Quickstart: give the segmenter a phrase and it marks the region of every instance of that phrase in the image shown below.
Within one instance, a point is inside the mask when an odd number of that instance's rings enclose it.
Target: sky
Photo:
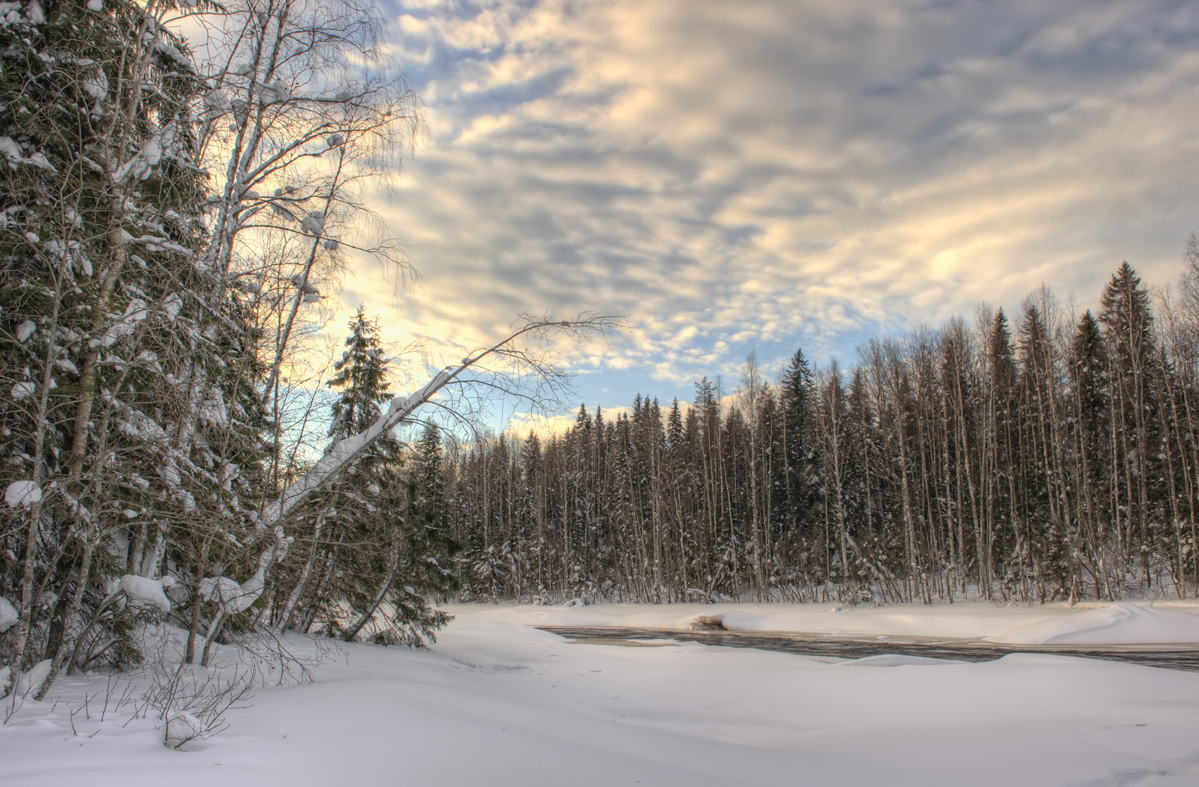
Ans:
[[[797,347],[816,364],[854,365],[860,343],[973,314],[980,301],[1012,311],[1041,284],[1083,308],[1095,307],[1106,280],[1125,259],[1153,286],[1177,280],[1185,237],[1199,226],[1199,4],[1169,0],[946,1],[784,0],[487,0],[460,2],[383,0],[391,54],[424,102],[426,133],[381,215],[408,247],[423,283],[396,299],[377,268],[362,264],[347,283],[341,307],[379,315],[389,341],[424,336],[434,359],[458,360],[462,352],[504,334],[521,313],[565,319],[584,313],[622,315],[628,328],[598,341],[561,345],[557,361],[575,373],[576,393],[564,407],[627,407],[635,392],[689,401],[704,374],[734,389],[751,350],[767,378],[776,379]]]

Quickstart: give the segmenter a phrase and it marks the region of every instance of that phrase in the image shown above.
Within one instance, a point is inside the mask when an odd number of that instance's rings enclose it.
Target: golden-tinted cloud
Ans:
[[[513,2],[421,2],[392,8],[395,53],[428,105],[431,136],[384,214],[410,247],[427,286],[388,317],[397,329],[415,330],[446,344],[448,358],[505,330],[517,314],[624,313],[633,329],[564,357],[578,369],[618,369],[677,384],[723,371],[731,380],[748,350],[758,347],[768,371],[801,345],[810,356],[851,358],[860,338],[972,311],[979,300],[1011,306],[1042,283],[1090,303],[1120,260],[1128,259],[1153,283],[1174,279],[1183,239],[1195,226],[1199,101],[1199,14],[1184,2],[900,2],[761,0],[754,2]],[[347,296],[347,308],[375,289],[363,274]]]

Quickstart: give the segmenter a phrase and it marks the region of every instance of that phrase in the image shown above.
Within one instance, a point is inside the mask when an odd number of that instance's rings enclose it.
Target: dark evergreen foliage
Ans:
[[[1023,307],[1015,338],[1004,311],[984,312],[976,331],[955,319],[942,329],[866,345],[859,365],[844,376],[836,366],[814,373],[798,350],[776,386],[759,386],[748,364],[745,385],[729,400],[708,377],[699,382],[690,408],[674,403],[665,413],[643,395],[612,424],[583,408],[566,434],[476,443],[453,461],[451,530],[473,547],[471,597],[552,600],[674,601],[723,598],[823,599],[889,601],[977,596],[999,600],[1109,599],[1142,592],[1193,595],[1199,575],[1194,549],[1197,464],[1194,365],[1173,360],[1190,345],[1157,341],[1148,297],[1131,267],[1122,266],[1105,292],[1100,320],[1088,312],[1072,324],[1047,292],[1036,293]]]

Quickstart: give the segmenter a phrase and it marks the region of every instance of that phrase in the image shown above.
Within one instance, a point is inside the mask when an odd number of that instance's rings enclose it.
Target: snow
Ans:
[[[16,610],[12,604],[7,598],[0,596],[0,633],[4,633],[19,621],[19,616]],[[4,685],[1,681],[0,688]]]
[[[314,784],[475,784],[532,787],[640,784],[673,787],[848,785],[903,787],[1008,787],[1012,785],[1147,785],[1177,787],[1199,783],[1199,674],[1044,654],[1018,654],[979,664],[883,656],[851,662],[657,640],[629,647],[571,642],[528,626],[529,622],[581,625],[686,624],[699,609],[750,625],[815,622],[831,627],[839,620],[862,636],[932,634],[985,638],[1057,621],[1060,633],[1113,606],[1020,608],[965,604],[839,610],[816,604],[803,606],[720,605],[555,607],[451,606],[456,617],[429,652],[351,644],[313,670],[314,684],[276,686],[269,679],[245,705],[224,715],[230,729],[172,752],[163,745],[167,729],[161,717],[133,718],[127,706],[100,719],[108,678],[61,677],[45,703],[26,701],[0,731],[5,783],[44,787],[87,782],[90,786],[251,784],[268,787]],[[1139,623],[1135,613],[1108,619],[1106,631],[1122,642]],[[1136,608],[1199,616],[1199,604],[1135,604]],[[292,635],[286,645],[299,656],[316,656],[316,641]],[[232,665],[232,648],[223,645],[214,656]],[[153,680],[149,674],[134,678],[137,695]]]
[[[36,152],[25,158],[21,146],[8,136],[0,136],[0,154],[3,154],[14,168],[19,164],[31,164],[52,171],[56,171],[42,153]]]
[[[1184,610],[1151,607],[1129,602],[1082,609],[1065,620],[1053,619],[1032,623],[1004,634],[988,637],[991,642],[1004,643],[1060,645],[1113,644],[1199,643],[1199,617]]]
[[[183,305],[183,301],[178,294],[172,293],[163,301],[163,308],[171,322],[175,321]]]
[[[87,8],[92,11],[99,12],[103,10],[103,0],[88,0],[87,4]]]
[[[262,85],[260,97],[263,105],[265,106],[277,103],[283,103],[289,101],[292,96],[290,88],[282,82],[277,81],[272,83]]]
[[[172,578],[165,580],[156,580],[134,575],[126,574],[119,580],[119,589],[125,592],[130,600],[154,607],[163,612],[170,612],[171,604],[164,591],[175,584]]]
[[[5,492],[5,502],[10,509],[19,507],[28,508],[42,499],[42,490],[35,482],[28,480],[18,480],[10,483]]]
[[[27,671],[20,674],[17,678],[13,691],[15,697],[24,697],[33,694],[39,689],[49,675],[52,667],[52,659],[47,659],[37,663]]]
[[[89,76],[84,80],[83,85],[84,90],[97,101],[102,100],[107,96],[109,86],[103,69],[97,69],[94,75]],[[94,0],[96,3],[100,0]],[[95,10],[103,10],[101,9],[92,9]]]
[[[313,212],[301,220],[301,229],[306,233],[319,236],[322,232],[324,228],[325,220],[324,216],[318,212]]]
[[[688,630],[693,620],[701,615],[720,620],[727,630],[749,632],[806,632],[855,638],[908,637],[975,639],[998,644],[1048,645],[1114,644],[1118,645],[1199,644],[1199,606],[1192,602],[1151,602],[1090,603],[1003,607],[981,603],[844,607],[833,604],[684,604],[662,605],[524,606],[496,607],[491,614],[508,622],[541,626],[583,627],[610,626]]]
[[[14,401],[18,401],[32,395],[35,390],[35,383],[28,381],[24,381],[15,383],[11,391],[11,396]]]
[[[161,41],[155,43],[155,50],[170,58],[187,71],[195,71],[194,65],[191,62],[179,49],[174,46]]]
[[[180,748],[185,744],[203,735],[206,730],[206,725],[199,719],[187,711],[180,710],[169,716],[166,723],[165,744],[168,748]]]
[[[154,167],[158,165],[165,151],[170,150],[174,146],[177,134],[177,126],[173,121],[165,127],[153,133],[147,140],[136,155],[116,169],[113,175],[113,180],[119,183],[131,176],[140,179],[146,179],[151,175]]]
[[[137,325],[149,316],[149,310],[147,304],[139,298],[132,298],[129,303],[123,315],[118,321],[111,325],[99,339],[94,339],[89,342],[89,346],[93,348],[98,346],[109,347],[121,337],[133,333]]]
[[[259,526],[264,529],[271,527],[298,505],[314,490],[343,470],[361,450],[385,432],[395,428],[415,410],[433,397],[465,367],[447,367],[439,372],[423,386],[409,395],[394,397],[390,402],[387,412],[381,414],[374,424],[362,432],[345,438],[333,444],[326,453],[309,471],[285,488],[278,498],[263,510]]]

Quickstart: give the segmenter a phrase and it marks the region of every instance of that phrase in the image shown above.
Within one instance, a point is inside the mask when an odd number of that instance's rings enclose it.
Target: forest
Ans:
[[[1191,597],[1199,590],[1195,510],[1198,466],[1199,242],[1193,234],[1185,246],[1183,279],[1177,289],[1152,294],[1127,262],[1112,274],[1096,310],[1078,313],[1043,289],[1026,299],[1018,314],[980,306],[975,318],[866,343],[853,367],[814,369],[799,350],[776,383],[749,357],[733,392],[704,377],[691,403],[668,405],[641,394],[615,417],[581,407],[575,424],[563,434],[485,440],[461,449],[450,463],[446,485],[448,529],[465,548],[460,573],[467,597],[542,602],[589,601],[837,600],[852,603],[980,599],[1027,602],[1155,596]]]
[[[406,366],[383,345],[380,325],[361,308],[341,334],[328,300],[351,265],[374,264],[400,283],[414,275],[401,245],[370,207],[383,197],[422,128],[421,104],[384,52],[380,11],[358,0],[150,0],[27,1],[3,4],[0,48],[0,360],[0,696],[20,685],[41,700],[60,675],[137,666],[152,658],[137,636],[149,624],[165,623],[183,639],[182,662],[207,667],[220,643],[284,661],[281,631],[422,647],[449,621],[436,604],[451,600],[542,602],[835,599],[849,603],[978,598],[1007,601],[1194,595],[1199,589],[1196,543],[1199,241],[1190,238],[1180,287],[1152,295],[1127,263],[1115,272],[1096,311],[1079,314],[1041,291],[1010,317],[1001,310],[865,345],[854,367],[814,369],[799,351],[777,384],[750,357],[733,392],[705,377],[689,404],[640,397],[617,417],[581,408],[571,430],[541,437],[451,440],[490,391],[548,405],[564,389],[550,351],[620,323],[609,316],[519,319],[509,333],[447,367]]]

